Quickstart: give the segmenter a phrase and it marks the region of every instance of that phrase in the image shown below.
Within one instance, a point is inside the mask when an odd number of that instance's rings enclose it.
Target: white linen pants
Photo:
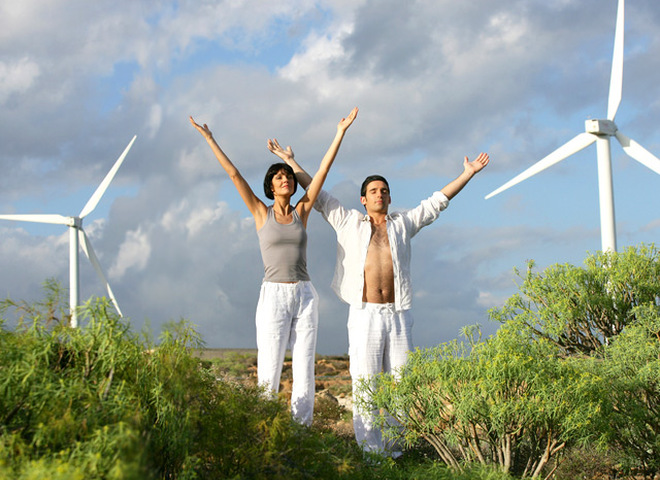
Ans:
[[[314,373],[318,320],[318,294],[310,281],[301,281],[296,283],[263,282],[256,312],[256,324],[258,355],[257,359],[258,379],[259,384],[264,385],[274,393],[278,392],[285,353],[287,348],[291,348],[293,382],[292,386],[291,407],[293,417],[300,423],[308,426],[312,424],[315,389],[315,378]]]
[[[373,424],[377,411],[363,409],[358,406],[356,388],[360,380],[368,379],[381,372],[389,372],[394,373],[406,363],[408,353],[412,348],[412,334],[413,318],[410,311],[396,311],[393,304],[380,304],[364,303],[362,309],[351,306],[349,310],[348,327],[350,368],[353,390],[353,423],[356,440],[365,451],[394,456],[401,455],[396,446],[385,442],[381,430]],[[370,400],[363,395],[362,400]]]

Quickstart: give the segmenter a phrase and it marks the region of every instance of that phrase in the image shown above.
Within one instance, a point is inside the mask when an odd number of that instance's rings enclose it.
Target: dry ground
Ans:
[[[317,355],[315,368],[316,384],[316,396],[314,426],[321,428],[328,428],[342,435],[352,436],[352,422],[351,418],[352,406],[351,381],[349,371],[348,355],[332,356]],[[198,356],[204,360],[210,361],[216,373],[217,377],[250,384],[257,384],[257,362],[256,349],[206,349],[198,352]],[[292,380],[291,363],[289,351],[285,359],[280,385],[280,395],[289,402],[290,398]]]

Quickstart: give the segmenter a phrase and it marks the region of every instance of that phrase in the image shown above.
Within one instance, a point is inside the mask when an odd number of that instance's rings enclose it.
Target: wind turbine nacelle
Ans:
[[[585,131],[592,134],[601,135],[613,136],[618,129],[616,125],[613,121],[607,119],[603,119],[599,120],[590,119],[585,121]]]

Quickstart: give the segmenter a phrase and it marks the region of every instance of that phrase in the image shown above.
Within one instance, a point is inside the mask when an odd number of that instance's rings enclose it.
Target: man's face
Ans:
[[[388,186],[382,181],[376,180],[369,183],[366,188],[365,196],[361,196],[361,203],[366,207],[367,214],[378,213],[387,213],[389,205],[391,202],[390,192]]]

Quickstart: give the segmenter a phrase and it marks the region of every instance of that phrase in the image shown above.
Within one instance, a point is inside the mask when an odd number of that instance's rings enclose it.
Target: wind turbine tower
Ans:
[[[82,247],[83,251],[93,266],[102,283],[104,284],[109,297],[120,316],[122,315],[121,311],[110,286],[105,276],[90,242],[83,228],[83,219],[95,209],[136,139],[135,135],[99,186],[83,208],[78,216],[65,216],[53,214],[0,215],[0,219],[64,225],[69,226],[69,240],[70,262],[69,282],[70,298],[69,303],[71,315],[71,327],[77,327],[78,319],[78,307],[80,303],[79,280],[79,248]]]
[[[618,6],[607,113],[607,119],[585,120],[585,132],[581,133],[485,197],[488,199],[565,159],[596,142],[597,155],[602,251],[617,252],[616,237],[610,142],[611,137],[615,137],[629,156],[660,175],[660,160],[636,142],[625,135],[620,131],[614,121],[622,96],[624,37],[624,0],[619,0]]]

